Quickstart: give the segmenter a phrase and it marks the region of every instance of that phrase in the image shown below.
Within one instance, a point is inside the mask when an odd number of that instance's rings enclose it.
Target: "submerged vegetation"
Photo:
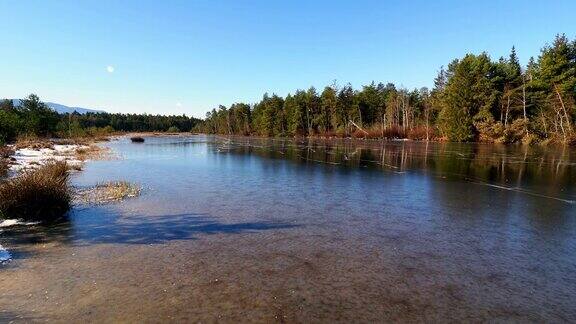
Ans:
[[[69,210],[71,201],[71,192],[68,183],[68,165],[64,162],[50,162],[37,169],[25,171],[16,177],[0,182],[0,218],[17,218],[26,220],[53,221],[59,219]]]
[[[116,181],[114,182],[109,182],[96,185],[95,187],[79,191],[76,196],[76,200],[81,203],[90,204],[100,204],[120,201],[125,199],[139,196],[141,191],[141,186],[124,181]]]
[[[520,65],[514,46],[509,56],[493,61],[486,52],[478,55],[469,54],[462,58],[453,60],[446,69],[441,68],[431,91],[426,88],[411,90],[396,87],[393,83],[372,83],[356,91],[349,85],[341,87],[334,84],[325,88],[319,93],[313,87],[305,91],[299,90],[283,98],[275,94],[271,95],[265,94],[262,100],[256,104],[236,103],[228,107],[222,106],[207,113],[205,120],[196,127],[193,131],[209,133],[270,136],[310,136],[380,138],[440,139],[459,142],[476,141],[508,143],[521,142],[528,144],[540,141],[570,143],[575,142],[576,98],[576,41],[570,41],[565,35],[558,35],[552,44],[543,47],[537,59],[531,58],[525,68]]]

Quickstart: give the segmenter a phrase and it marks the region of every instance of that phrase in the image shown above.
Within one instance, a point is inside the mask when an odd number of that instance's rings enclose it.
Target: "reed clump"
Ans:
[[[70,208],[71,200],[71,191],[68,182],[68,174],[69,166],[64,162],[54,161],[56,162],[49,162],[39,168],[28,170],[13,178],[0,182],[0,218],[15,218],[27,220],[42,221],[48,222],[56,220],[64,216]]]

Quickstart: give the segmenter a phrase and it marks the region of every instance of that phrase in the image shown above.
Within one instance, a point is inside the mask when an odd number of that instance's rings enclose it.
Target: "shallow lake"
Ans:
[[[147,137],[145,143],[135,145],[124,138],[107,144],[120,158],[90,162],[71,180],[78,189],[111,180],[127,180],[143,186],[142,196],[112,205],[76,206],[64,222],[49,226],[9,227],[0,232],[0,243],[10,251],[14,260],[0,266],[0,321],[115,322],[119,321],[274,322],[503,321],[576,322],[576,151],[568,148],[530,148],[519,146],[401,142],[260,139],[236,137]]]

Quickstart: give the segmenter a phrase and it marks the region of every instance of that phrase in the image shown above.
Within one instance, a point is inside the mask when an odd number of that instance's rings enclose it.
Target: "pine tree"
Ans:
[[[321,110],[320,127],[321,131],[325,132],[331,129],[335,130],[339,127],[337,118],[333,118],[336,114],[338,102],[337,99],[336,90],[332,87],[325,87],[321,95]]]

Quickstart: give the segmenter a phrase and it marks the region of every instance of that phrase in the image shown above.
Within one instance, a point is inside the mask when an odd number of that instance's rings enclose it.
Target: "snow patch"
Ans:
[[[10,167],[10,170],[16,172],[29,168],[35,168],[45,164],[49,161],[64,161],[73,166],[79,166],[83,163],[74,157],[77,149],[87,149],[90,147],[83,145],[61,145],[57,144],[50,148],[35,149],[25,148],[16,150],[14,155],[10,157],[13,158],[13,163]]]
[[[37,222],[25,222],[21,220],[17,219],[6,219],[0,223],[0,228],[3,228],[18,225],[35,225],[39,223]]]

